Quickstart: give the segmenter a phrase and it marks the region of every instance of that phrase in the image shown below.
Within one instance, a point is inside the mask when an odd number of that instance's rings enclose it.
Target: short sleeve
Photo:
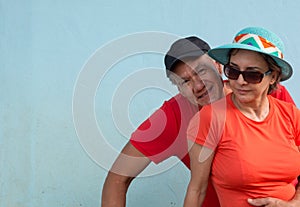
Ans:
[[[224,127],[224,123],[225,117],[221,115],[221,114],[225,111],[219,108],[219,103],[216,104],[213,104],[203,107],[201,111],[200,111],[192,118],[187,131],[187,137],[189,140],[194,142],[200,145],[204,146],[213,150],[217,147],[220,141],[223,131]]]
[[[178,119],[174,113],[169,103],[165,102],[162,107],[157,110],[146,120],[138,127],[136,131],[132,133],[130,140],[131,144],[137,149],[151,160],[157,163],[171,156],[170,152],[168,149],[176,138],[178,133],[178,124],[176,120]]]

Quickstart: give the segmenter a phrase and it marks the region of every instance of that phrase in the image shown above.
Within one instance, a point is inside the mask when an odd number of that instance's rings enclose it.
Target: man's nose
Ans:
[[[197,75],[196,74],[193,78],[193,88],[194,92],[196,92],[202,90],[204,86],[204,84],[201,78],[202,77],[200,77]]]

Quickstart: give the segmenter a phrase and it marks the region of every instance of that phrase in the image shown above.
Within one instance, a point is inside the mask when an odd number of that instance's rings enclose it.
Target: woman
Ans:
[[[188,130],[188,137],[190,141],[191,173],[191,179],[187,191],[184,206],[189,207],[201,206],[203,200],[210,175],[222,207],[273,206],[300,206],[300,190],[296,190],[291,183],[300,173],[300,111],[292,104],[280,101],[268,95],[275,89],[279,81],[288,80],[292,74],[292,66],[282,58],[283,44],[279,37],[266,29],[255,27],[250,27],[242,30],[237,34],[233,43],[212,49],[208,53],[212,58],[224,65],[224,74],[228,78],[232,92],[223,99],[205,107],[192,118]],[[263,203],[253,202],[253,198],[266,198]]]

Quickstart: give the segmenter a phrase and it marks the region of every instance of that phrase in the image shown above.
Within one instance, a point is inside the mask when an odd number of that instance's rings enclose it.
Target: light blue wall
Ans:
[[[83,134],[93,130],[87,122],[80,130],[76,129],[73,121],[72,106],[76,106],[80,113],[85,113],[85,99],[81,99],[83,106],[73,102],[73,95],[79,85],[82,89],[91,83],[79,83],[84,68],[104,45],[111,45],[119,39],[126,41],[131,34],[155,31],[165,36],[182,36],[195,34],[210,42],[212,46],[230,42],[234,34],[245,26],[262,26],[272,30],[282,38],[286,45],[285,57],[295,68],[294,76],[283,84],[288,88],[299,107],[300,99],[298,92],[300,56],[299,48],[300,42],[299,13],[300,5],[297,1],[271,0],[256,1],[222,0],[207,1],[199,0],[188,1],[178,0],[155,0],[151,1],[141,0],[124,1],[116,0],[99,1],[59,0],[0,0],[0,175],[0,207],[70,207],[80,206],[95,207],[100,205],[101,190],[107,170],[105,166],[115,157],[106,153],[104,149],[93,147],[93,140],[101,146],[101,139],[94,137],[88,144],[91,148],[84,147],[82,141],[86,139],[75,134],[84,128]],[[143,54],[132,55],[119,60],[102,76],[95,77],[99,85],[96,93],[92,94],[96,121],[106,142],[105,146],[110,146],[115,152],[119,151],[127,140],[132,129],[136,126],[176,90],[170,85],[165,77],[151,74],[163,74],[163,57],[157,50],[167,50],[169,43],[160,43],[160,48],[147,54],[142,47]],[[128,207],[138,206],[151,207],[181,206],[189,174],[182,164],[177,164],[170,170],[158,170],[152,166],[156,175],[139,178],[133,183],[128,193]],[[126,95],[128,91],[118,92],[121,81],[127,89],[137,86],[139,90],[132,94],[128,103]],[[121,47],[117,50],[104,50],[106,59],[115,58],[114,54],[125,49]],[[137,77],[139,81],[127,81],[141,70],[150,68],[150,75],[143,70]],[[121,119],[125,117],[123,125],[116,127],[114,118]],[[101,66],[101,60],[97,62],[100,71],[107,70]],[[119,94],[120,99],[113,96]],[[155,73],[157,67],[160,72]]]

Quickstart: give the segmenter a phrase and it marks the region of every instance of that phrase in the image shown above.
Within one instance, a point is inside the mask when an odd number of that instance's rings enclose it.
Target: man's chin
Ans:
[[[211,103],[212,101],[211,97],[208,95],[205,96],[201,98],[198,98],[197,101],[198,105],[199,105],[203,106]]]
[[[199,106],[202,106],[210,104],[212,102],[209,100],[204,99],[206,100],[198,100],[197,103]]]
[[[202,106],[207,105],[216,100],[214,99],[216,98],[211,99],[211,98],[208,94],[207,96],[200,98],[195,98],[192,100],[190,100],[191,103],[195,105]]]

